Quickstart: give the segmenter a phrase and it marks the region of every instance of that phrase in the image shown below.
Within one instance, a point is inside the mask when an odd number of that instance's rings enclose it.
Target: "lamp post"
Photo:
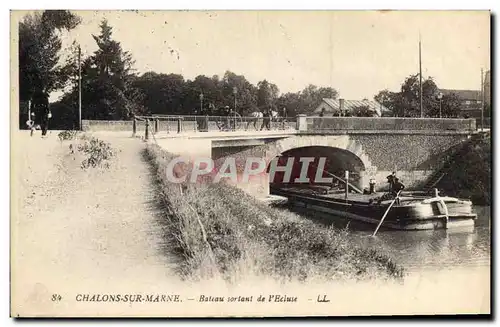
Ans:
[[[234,103],[234,110],[232,120],[233,120],[232,125],[233,123],[233,130],[237,129],[236,128],[236,114],[237,112],[236,107],[236,103],[237,91],[238,93],[237,87],[233,87]]]
[[[439,117],[442,118],[442,100],[443,96],[442,92],[439,92],[437,96],[437,97],[439,101]]]
[[[203,102],[204,94],[201,92],[199,96],[200,102],[200,114],[203,110]]]
[[[236,101],[237,91],[238,93],[237,87],[233,87],[234,103],[234,110],[236,114]]]

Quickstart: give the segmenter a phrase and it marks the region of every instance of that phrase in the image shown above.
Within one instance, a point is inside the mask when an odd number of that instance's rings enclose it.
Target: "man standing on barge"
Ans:
[[[394,170],[391,175],[389,175],[386,177],[388,181],[389,185],[389,192],[392,193],[394,188],[393,187],[394,183],[397,178],[396,176],[396,172]]]

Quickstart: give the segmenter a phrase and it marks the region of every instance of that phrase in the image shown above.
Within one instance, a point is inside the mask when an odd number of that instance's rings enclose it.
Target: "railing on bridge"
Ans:
[[[231,116],[202,116],[188,115],[184,116],[176,115],[155,115],[153,116],[136,116],[133,121],[133,134],[136,134],[139,125],[144,125],[145,135],[147,139],[150,133],[182,133],[189,132],[238,131],[287,130],[296,130],[296,121],[295,117],[289,118],[280,117],[272,119],[266,118],[242,117],[237,115]]]
[[[133,130],[134,136],[138,131],[145,132],[145,136],[149,137],[151,133],[165,133],[169,134],[178,133],[240,131],[252,132],[274,130],[296,131],[300,133],[319,133],[324,134],[350,132],[370,132],[427,131],[455,131],[469,133],[477,132],[477,128],[475,119],[404,118],[386,117],[316,117],[301,115],[294,117],[271,119],[268,124],[265,118],[230,116],[206,116],[154,115],[152,116],[137,116],[131,121],[84,121],[84,128],[91,130]]]

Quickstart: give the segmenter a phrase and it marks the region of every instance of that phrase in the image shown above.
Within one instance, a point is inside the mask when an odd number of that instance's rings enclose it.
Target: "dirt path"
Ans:
[[[54,292],[74,299],[76,290],[87,292],[98,289],[110,291],[157,290],[158,281],[174,281],[172,265],[161,251],[161,231],[157,221],[160,214],[155,205],[154,192],[149,169],[141,154],[144,144],[138,139],[99,136],[112,142],[112,147],[119,151],[108,170],[91,169],[87,171],[80,169],[81,158],[74,159],[69,153],[68,142],[61,146],[55,134],[44,140],[19,134],[13,155],[15,168],[12,172],[12,182],[18,186],[13,192],[11,231],[13,285],[12,290],[17,304],[21,309],[24,304],[33,312],[33,304],[43,310],[50,304],[50,297]],[[73,290],[62,288],[61,285],[70,285]]]

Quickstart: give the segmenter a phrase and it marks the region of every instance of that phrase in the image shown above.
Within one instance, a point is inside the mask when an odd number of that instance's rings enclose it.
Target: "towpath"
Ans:
[[[86,171],[80,168],[81,159],[69,154],[68,142],[60,144],[54,131],[47,140],[36,137],[30,138],[28,133],[20,132],[14,139],[13,147],[11,245],[13,308],[14,316],[17,308],[23,313],[23,307],[29,308],[31,313],[35,307],[45,312],[51,306],[50,299],[53,293],[74,299],[77,293],[99,290],[109,292],[158,291],[159,282],[164,281],[168,284],[176,281],[173,271],[173,262],[162,251],[161,227],[157,221],[162,218],[156,204],[151,173],[141,154],[145,144],[137,139],[99,135],[100,139],[108,140],[118,152],[109,169],[105,170],[90,169]]]

